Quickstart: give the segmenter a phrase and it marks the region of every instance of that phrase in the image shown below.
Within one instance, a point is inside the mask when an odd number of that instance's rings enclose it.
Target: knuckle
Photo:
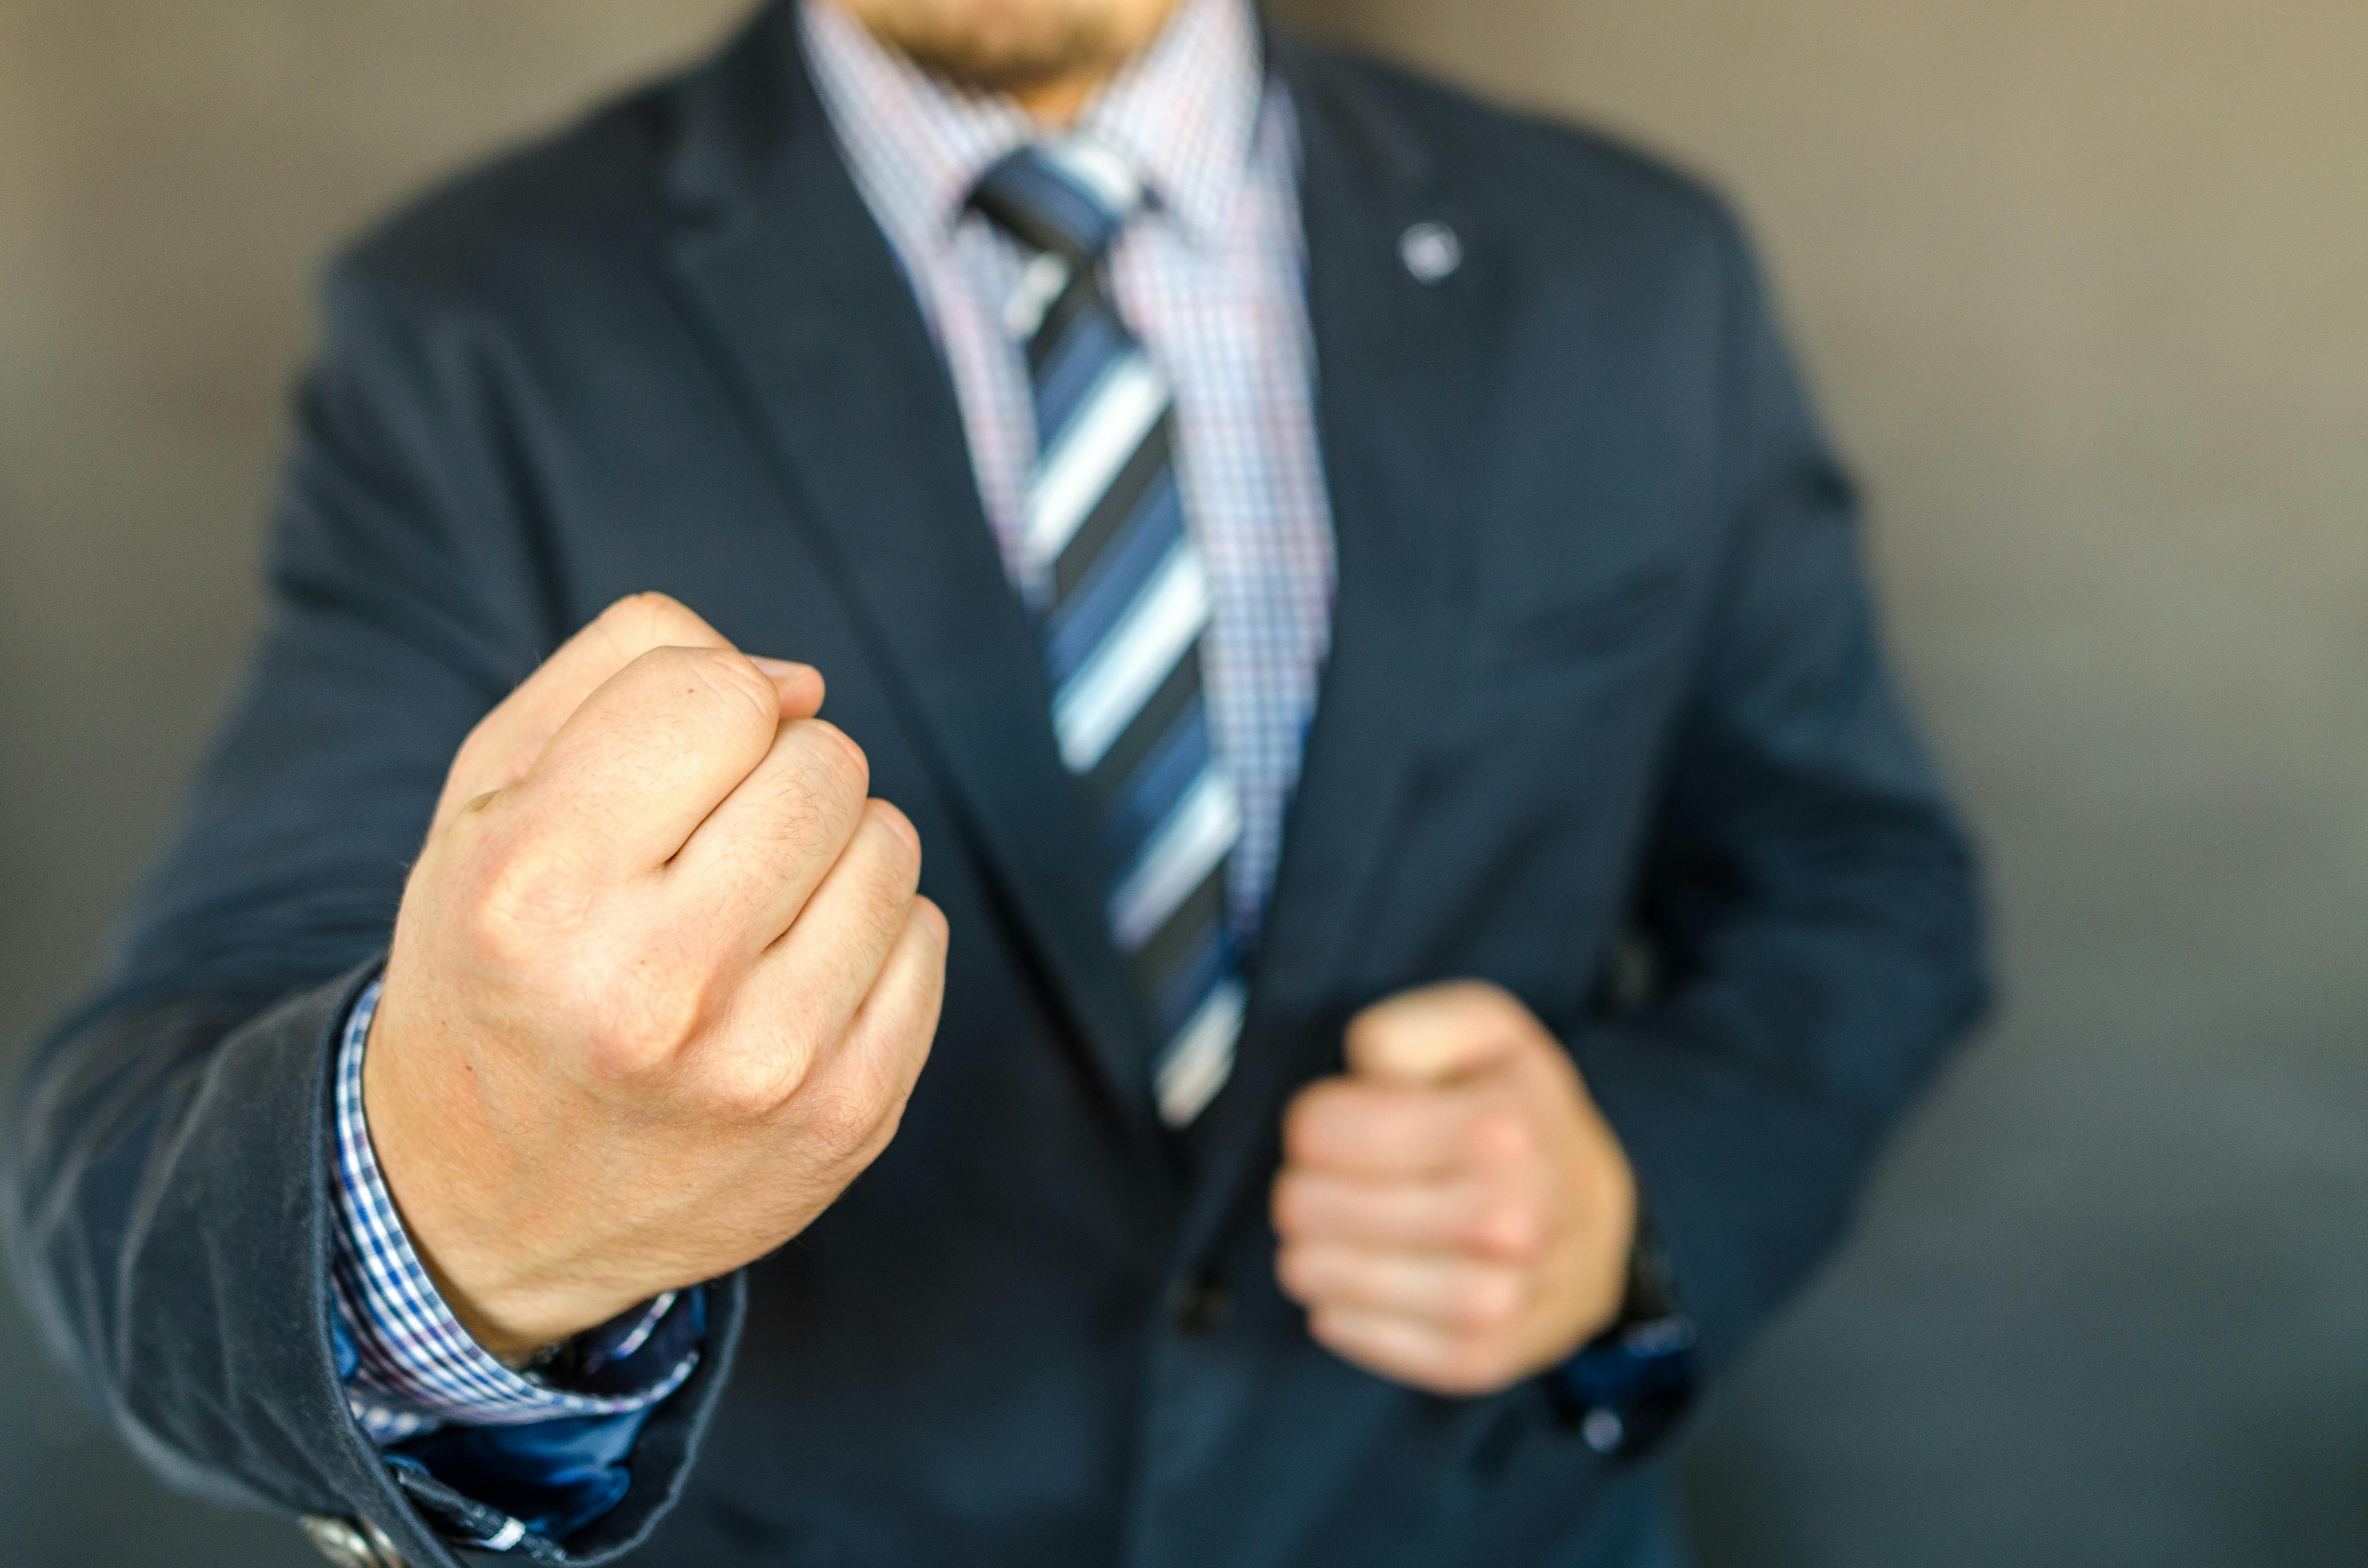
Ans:
[[[689,1049],[733,1014],[740,971],[718,962],[697,943],[645,920],[601,920],[566,948],[541,982],[551,1006],[575,1020],[575,1032],[589,1074],[612,1083],[647,1083],[662,1077],[673,1082]]]
[[[922,861],[922,846],[917,830],[905,812],[892,802],[877,798],[866,800],[864,810],[868,816],[891,841],[887,849],[901,879],[916,883]]]
[[[701,1073],[698,1097],[702,1108],[710,1113],[732,1120],[752,1120],[767,1116],[797,1089],[812,1059],[810,1053],[794,1048],[768,1055],[741,1054]]]
[[[836,796],[850,803],[866,799],[870,778],[868,757],[860,746],[836,725],[821,719],[801,720],[797,726],[815,765],[821,784]]]
[[[586,1028],[580,1039],[580,1051],[586,1070],[596,1082],[615,1085],[639,1084],[655,1075],[666,1056],[658,1035],[621,1019],[604,1020]]]
[[[566,874],[564,859],[549,844],[495,831],[479,802],[472,801],[462,816],[481,833],[464,900],[467,939],[473,951],[498,969],[512,971],[539,967],[545,954],[583,929],[590,900],[578,880]]]
[[[886,966],[911,916],[915,898],[910,881],[904,879],[887,854],[876,852],[876,843],[853,845],[833,874],[842,890],[831,914],[837,937],[853,945],[851,951],[863,954],[874,971]]]
[[[883,884],[877,887],[871,897],[866,901],[865,917],[871,947],[876,950],[876,962],[872,965],[874,977],[887,966],[908,920],[912,896],[908,886]]]
[[[717,721],[734,733],[771,735],[778,724],[780,700],[777,688],[746,656],[729,649],[675,645],[654,649],[642,659],[686,680],[694,695],[703,697]]]
[[[838,1042],[840,1051],[861,1074],[861,1093],[874,1102],[900,1101],[910,1093],[924,1068],[933,1044],[940,1003],[929,978],[890,971],[875,976],[873,986]]]
[[[768,786],[775,793],[773,809],[764,814],[773,841],[767,847],[779,847],[798,859],[837,858],[862,824],[866,769],[861,765],[861,755],[835,730],[810,720],[794,724],[790,741],[768,772]]]
[[[903,816],[893,808],[875,801],[866,813],[866,824],[874,839],[871,895],[884,915],[893,917],[884,933],[891,937],[900,934],[909,916],[918,881],[921,860],[918,842],[907,827],[899,827]]]
[[[898,1124],[927,1062],[934,1033],[935,1009],[925,1009],[876,1026],[858,1046],[871,1062],[866,1075],[864,1097],[872,1108],[872,1116],[888,1130],[874,1136],[883,1144]]]
[[[1508,1203],[1494,1206],[1484,1211],[1475,1226],[1474,1239],[1482,1248],[1515,1263],[1534,1261],[1542,1253],[1545,1238],[1545,1223],[1531,1204]]]
[[[1494,981],[1473,980],[1464,983],[1467,993],[1476,1001],[1504,1011],[1521,1011],[1523,1006],[1508,989]]]
[[[881,1119],[882,1108],[870,1094],[850,1085],[812,1085],[803,1096],[801,1118],[806,1130],[824,1149],[848,1154],[866,1147]]]
[[[606,983],[598,973],[605,966],[586,965],[576,985],[595,992],[597,999],[589,1010],[594,1020],[586,1029],[583,1047],[588,1066],[598,1077],[614,1082],[639,1082],[659,1074],[674,1062],[685,1043],[699,1031],[711,1011],[712,988],[697,982],[680,983],[665,973],[637,972],[622,984]]]
[[[1528,1120],[1517,1108],[1502,1107],[1478,1114],[1470,1124],[1467,1135],[1470,1154],[1480,1163],[1512,1167],[1531,1162],[1536,1154],[1536,1141]]]
[[[596,619],[601,631],[621,645],[657,645],[682,641],[686,634],[701,626],[697,617],[675,598],[659,591],[643,591],[620,597],[607,607]]]
[[[921,927],[933,946],[934,964],[939,979],[942,983],[944,962],[950,949],[951,931],[948,920],[941,908],[932,900],[925,896],[916,896],[907,914],[908,923]]]
[[[644,590],[624,596],[615,600],[601,612],[602,620],[625,619],[643,621],[655,616],[681,609],[679,603],[669,596],[656,590]]]
[[[1502,1273],[1477,1273],[1458,1283],[1451,1291],[1447,1304],[1450,1320],[1461,1329],[1484,1334],[1495,1333],[1509,1325],[1517,1316],[1520,1303],[1518,1281]]]
[[[786,767],[770,772],[764,785],[771,792],[767,810],[747,815],[745,839],[736,846],[750,858],[750,870],[833,858],[844,845],[843,826],[825,798],[818,794],[811,778],[796,767]]]
[[[1526,1017],[1526,1010],[1513,994],[1497,983],[1482,980],[1463,980],[1441,988],[1444,997],[1475,1021],[1496,1023],[1515,1016]]]

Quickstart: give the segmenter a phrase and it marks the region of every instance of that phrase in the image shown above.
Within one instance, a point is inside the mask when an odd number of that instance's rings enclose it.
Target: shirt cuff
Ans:
[[[366,1433],[382,1448],[450,1426],[501,1426],[637,1414],[652,1409],[682,1384],[698,1364],[700,1335],[696,1291],[668,1292],[568,1343],[551,1368],[520,1372],[504,1365],[471,1337],[436,1290],[407,1235],[381,1174],[369,1136],[362,1098],[362,1063],[382,983],[374,980],[357,999],[343,1030],[335,1074],[336,1233],[330,1268],[336,1326],[349,1408]]]

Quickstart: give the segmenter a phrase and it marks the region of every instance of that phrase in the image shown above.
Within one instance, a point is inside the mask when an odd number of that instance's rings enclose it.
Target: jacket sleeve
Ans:
[[[1721,217],[1732,535],[1688,708],[1668,754],[1662,815],[1640,882],[1636,919],[1653,972],[1641,1003],[1574,1042],[1582,1073],[1626,1146],[1648,1197],[1679,1299],[1698,1330],[1701,1364],[1713,1372],[1803,1278],[1842,1229],[1881,1139],[1987,1004],[1983,925],[1974,858],[1887,671],[1860,556],[1855,497],[1821,440],[1740,234]]]
[[[328,289],[326,350],[299,401],[297,435],[269,543],[268,622],[244,686],[196,781],[185,819],[134,907],[99,991],[35,1051],[8,1126],[4,1217],[22,1284],[47,1338],[120,1433],[170,1481],[211,1494],[375,1524],[415,1565],[451,1561],[348,1410],[329,1334],[330,1074],[338,1024],[376,966],[450,758],[471,726],[569,631],[504,409],[499,345],[459,306],[427,305],[347,268]],[[574,1555],[596,1561],[642,1538],[679,1486],[694,1438],[729,1367],[740,1309],[737,1285],[712,1293],[707,1350],[697,1371],[643,1429],[628,1498],[568,1544]]]

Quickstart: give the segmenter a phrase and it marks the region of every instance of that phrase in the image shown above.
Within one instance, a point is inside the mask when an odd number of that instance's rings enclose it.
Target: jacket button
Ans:
[[[1463,260],[1463,244],[1454,231],[1445,223],[1427,220],[1410,226],[1400,237],[1399,256],[1409,275],[1424,284],[1437,283],[1457,270]]]
[[[1206,1274],[1177,1285],[1170,1297],[1170,1312],[1173,1322],[1185,1334],[1198,1335],[1221,1330],[1230,1320],[1234,1305],[1230,1294],[1213,1274]]]
[[[406,1568],[403,1559],[384,1534],[366,1521],[356,1523],[325,1516],[305,1516],[300,1521],[302,1530],[322,1555],[340,1568]]]

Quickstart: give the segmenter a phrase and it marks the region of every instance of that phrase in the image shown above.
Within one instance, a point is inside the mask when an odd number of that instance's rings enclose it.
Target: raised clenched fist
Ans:
[[[941,999],[946,929],[940,912],[916,893],[922,850],[913,827],[894,806],[870,798],[863,752],[817,713],[824,687],[812,668],[746,656],[679,603],[653,594],[621,601],[564,647],[480,724],[460,749],[404,897],[363,1072],[366,1113],[377,1155],[414,1243],[459,1319],[494,1354],[515,1361],[664,1290],[719,1276],[766,1253],[807,1226],[887,1144],[928,1051]]]

